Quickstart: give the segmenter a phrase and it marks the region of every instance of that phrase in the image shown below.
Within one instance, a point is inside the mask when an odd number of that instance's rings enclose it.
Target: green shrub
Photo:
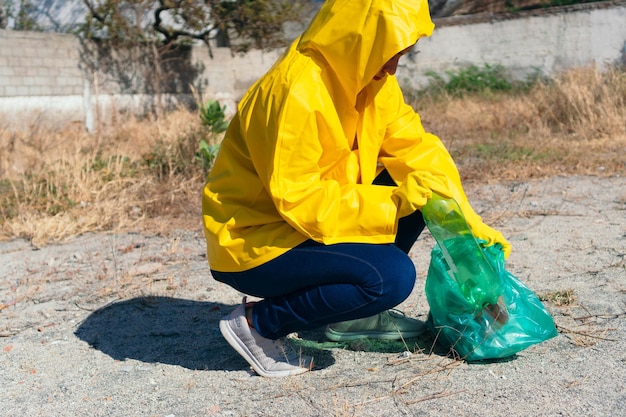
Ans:
[[[210,145],[202,138],[199,145],[199,151],[196,155],[196,159],[200,162],[205,173],[208,173],[208,171],[211,167],[216,157],[220,147],[220,143],[217,143]]]
[[[209,131],[209,140],[202,139],[199,143],[199,149],[196,153],[196,160],[199,161],[205,173],[209,171],[219,150],[220,145],[216,137],[227,129],[229,122],[225,120],[225,115],[226,105],[222,106],[218,101],[208,100],[205,104],[200,106],[200,118],[202,123]]]
[[[228,123],[225,119],[225,115],[226,105],[222,106],[218,101],[209,100],[202,106],[200,106],[200,118],[204,126],[208,128],[211,133],[218,134],[223,132],[228,128]]]
[[[503,66],[484,64],[483,68],[473,65],[454,71],[450,70],[445,72],[445,77],[432,71],[425,73],[431,80],[427,90],[432,93],[444,93],[461,96],[467,93],[492,92],[507,92],[513,90],[514,85]]]

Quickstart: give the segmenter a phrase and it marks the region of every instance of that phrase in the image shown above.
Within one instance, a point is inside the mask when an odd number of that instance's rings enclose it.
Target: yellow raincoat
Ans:
[[[485,225],[471,208],[464,193],[456,166],[439,138],[425,131],[417,114],[405,102],[396,78],[390,75],[378,81],[372,80],[387,61],[434,30],[426,0],[328,0],[322,7],[307,29],[264,76],[253,85],[239,103],[237,113],[231,122],[203,192],[203,217],[210,268],[224,272],[244,271],[269,261],[310,238],[326,245],[345,242],[381,244],[394,242],[399,218],[420,209],[434,191],[459,202],[475,234],[489,243],[501,242],[508,252],[509,245],[499,233]],[[398,186],[372,185],[374,178],[385,167]]]

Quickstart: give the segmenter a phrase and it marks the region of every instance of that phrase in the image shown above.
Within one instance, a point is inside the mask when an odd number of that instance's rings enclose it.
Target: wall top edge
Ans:
[[[49,39],[52,34],[56,38],[74,39],[78,39],[77,35],[72,34],[53,32],[24,31],[22,30],[0,29],[0,38],[10,38],[33,39]]]
[[[560,6],[527,10],[522,10],[517,12],[503,13],[482,13],[478,14],[454,16],[442,18],[433,18],[433,21],[437,27],[468,25],[483,23],[487,23],[533,17],[549,16],[581,11],[616,8],[626,8],[626,0],[608,0],[565,6]],[[48,38],[51,32],[24,31],[20,30],[0,29],[0,38],[4,37],[27,38]],[[71,34],[54,32],[54,36],[64,37],[71,39],[77,39],[77,35]]]
[[[486,12],[478,14],[454,16],[442,18],[434,18],[433,21],[437,27],[468,25],[483,23],[488,23],[534,17],[550,16],[583,11],[616,8],[626,8],[626,0],[610,0],[605,1],[586,3],[573,5],[534,9],[508,13],[499,13],[495,14]]]

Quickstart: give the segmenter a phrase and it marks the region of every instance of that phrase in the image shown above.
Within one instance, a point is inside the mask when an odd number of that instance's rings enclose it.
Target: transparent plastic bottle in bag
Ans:
[[[485,256],[469,227],[459,206],[454,199],[447,199],[433,192],[432,197],[422,209],[424,219],[429,230],[441,248],[444,257],[450,269],[451,276],[459,285],[462,294],[468,301],[479,309],[498,304],[498,299],[503,292],[499,277]]]

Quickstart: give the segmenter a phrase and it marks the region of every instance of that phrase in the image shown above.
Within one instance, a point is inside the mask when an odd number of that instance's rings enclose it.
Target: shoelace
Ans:
[[[407,317],[405,313],[397,309],[390,309],[386,315],[387,317],[387,321],[390,321],[395,329],[402,338],[402,333],[398,325],[393,319],[394,317],[399,319]],[[386,322],[385,325],[387,324]]]
[[[403,311],[393,308],[388,310],[386,311],[388,311],[390,315],[394,315],[400,317],[398,318],[402,318],[406,317],[406,315]]]

